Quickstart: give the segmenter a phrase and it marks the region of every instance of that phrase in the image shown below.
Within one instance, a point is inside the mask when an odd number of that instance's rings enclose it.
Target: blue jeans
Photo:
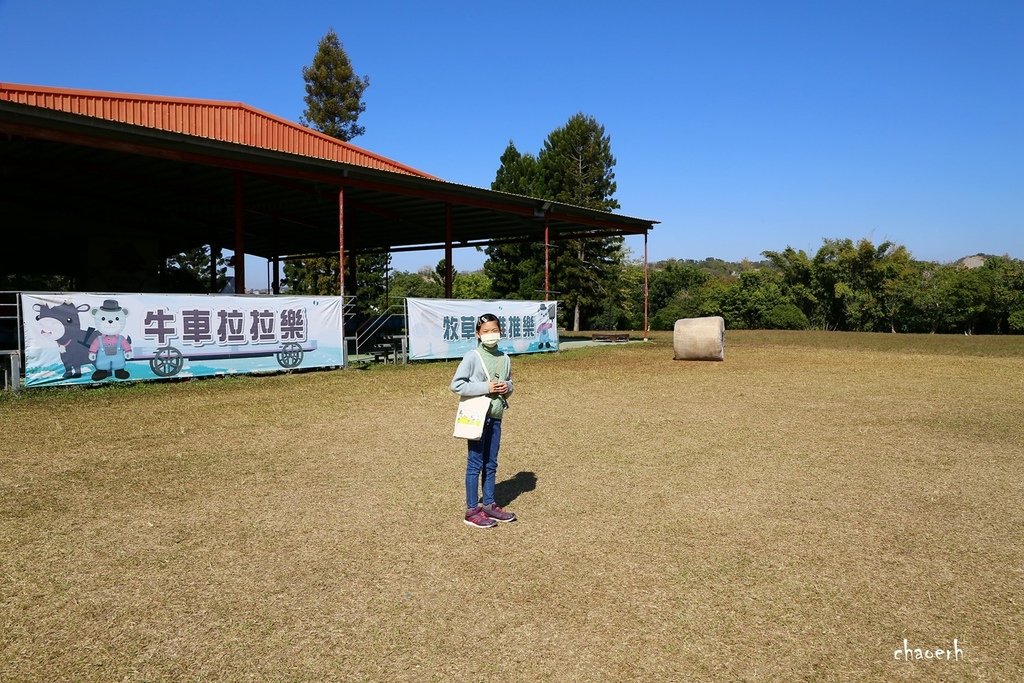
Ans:
[[[466,472],[466,498],[467,508],[475,508],[480,500],[479,493],[481,476],[483,472],[482,497],[483,504],[489,505],[494,503],[495,480],[497,470],[501,431],[501,420],[497,420],[487,417],[483,428],[483,432],[480,439],[475,441],[468,441],[468,454]]]

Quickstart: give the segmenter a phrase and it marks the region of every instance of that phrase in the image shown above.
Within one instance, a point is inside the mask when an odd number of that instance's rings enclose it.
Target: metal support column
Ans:
[[[648,340],[649,325],[648,316],[649,294],[648,238],[648,233],[645,229],[644,234],[644,328],[643,333],[644,341]]]
[[[344,187],[338,187],[338,196],[339,262],[339,288],[341,309],[339,334],[342,353],[342,366],[348,366],[347,351],[347,342],[345,336],[346,321],[345,278],[344,274],[345,262],[344,215]]]
[[[452,299],[453,272],[452,263],[452,241],[453,231],[451,205],[445,204],[445,271],[444,282],[445,298]]]
[[[344,227],[344,188],[338,188],[338,215],[339,237],[339,290],[343,307],[345,303],[345,279],[344,275],[345,267],[345,250]]]
[[[235,294],[245,294],[245,251],[244,228],[244,177],[242,173],[236,171],[235,178],[234,229],[234,256]]]
[[[544,295],[545,301],[549,301],[549,293],[550,289],[549,278],[549,225],[547,217],[545,215],[544,248]]]
[[[272,271],[270,279],[271,290],[272,294],[276,295],[280,294],[280,274],[279,241],[280,225],[279,221],[275,216],[272,239],[273,257],[269,260],[272,267]]]

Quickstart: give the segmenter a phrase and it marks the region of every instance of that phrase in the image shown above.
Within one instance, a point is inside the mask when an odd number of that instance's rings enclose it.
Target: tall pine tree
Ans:
[[[570,118],[567,123],[549,134],[539,155],[522,155],[511,142],[503,154],[492,189],[530,196],[603,211],[620,208],[613,195],[616,189],[613,168],[615,160],[611,153],[610,138],[594,117],[579,113]],[[567,326],[578,331],[584,321],[602,311],[622,308],[620,300],[623,289],[618,282],[624,257],[623,238],[619,237],[572,238],[555,244],[549,259],[550,286],[558,292],[558,297],[572,313]],[[488,248],[485,269],[496,295],[532,298],[543,288],[543,244],[534,243],[498,245]]]
[[[302,74],[305,81],[305,97],[306,109],[299,122],[342,141],[349,141],[365,132],[365,128],[357,124],[358,117],[365,111],[365,104],[362,100],[363,93],[369,85],[369,77],[356,75],[352,65],[333,27],[320,41],[311,66],[303,67]]]
[[[577,206],[605,211],[619,209],[619,203],[612,196],[616,189],[613,169],[615,160],[611,152],[610,138],[594,117],[577,113],[562,127],[550,133],[538,158],[543,183],[549,196],[557,201]],[[623,237],[604,237],[573,239],[566,242],[557,259],[558,287],[562,292],[560,298],[572,312],[572,329],[578,332],[584,319],[606,307],[615,305],[616,292],[615,279],[623,260]]]
[[[357,124],[359,116],[366,110],[362,97],[369,84],[369,77],[356,75],[350,60],[334,30],[330,29],[320,41],[312,65],[302,69],[306,93],[305,99],[306,108],[300,120],[302,124],[346,142],[364,133],[366,128]],[[391,261],[390,253],[378,254],[360,254],[356,260],[356,307],[365,312],[379,312],[386,307],[387,279]],[[338,257],[326,257],[285,262],[285,282],[291,292],[315,294],[338,294]],[[346,261],[346,272],[351,273],[352,258]]]

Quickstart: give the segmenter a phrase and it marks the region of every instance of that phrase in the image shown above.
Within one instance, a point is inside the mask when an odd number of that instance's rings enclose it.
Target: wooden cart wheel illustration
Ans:
[[[157,350],[154,356],[149,362],[151,370],[159,377],[170,377],[178,373],[183,366],[184,360],[182,353],[178,349],[168,346]]]
[[[276,354],[277,360],[280,365],[285,368],[292,368],[296,367],[301,363],[303,356],[303,351],[300,344],[295,342],[288,342],[283,345],[283,349]]]

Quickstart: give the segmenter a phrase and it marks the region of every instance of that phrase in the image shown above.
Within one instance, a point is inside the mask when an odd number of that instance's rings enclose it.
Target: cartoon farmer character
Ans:
[[[125,361],[133,356],[130,338],[121,334],[126,326],[127,309],[122,308],[115,299],[106,299],[100,308],[93,308],[91,312],[95,322],[95,327],[100,333],[92,342],[89,348],[89,359],[94,362],[96,369],[91,378],[94,382],[101,380],[112,374],[119,379],[127,379],[129,374],[125,367]]]
[[[540,321],[536,328],[539,343],[538,348],[542,349],[547,348],[553,348],[552,341],[552,334],[553,324],[556,313],[556,304],[540,304],[538,320]]]

